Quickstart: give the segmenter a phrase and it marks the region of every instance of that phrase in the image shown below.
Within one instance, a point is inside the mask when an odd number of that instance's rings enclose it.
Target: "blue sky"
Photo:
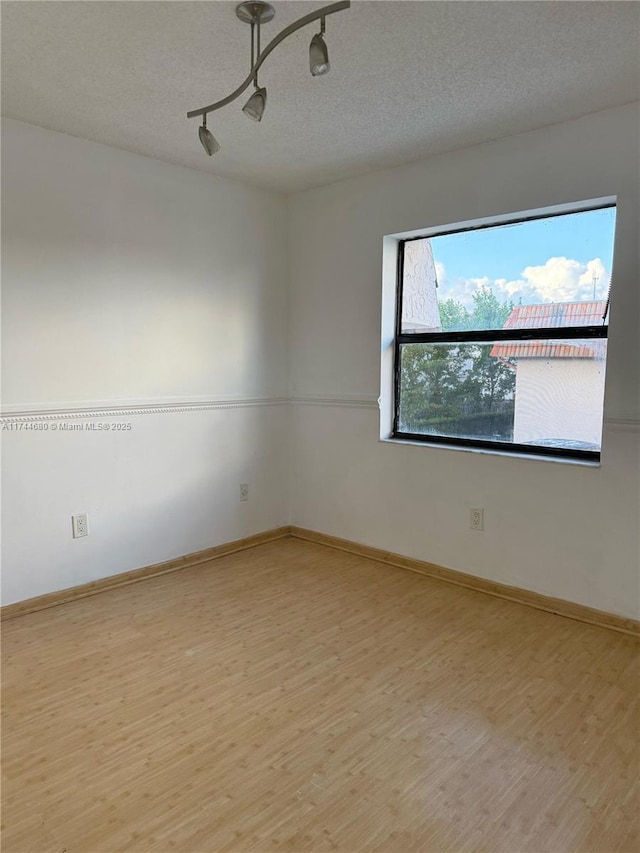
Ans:
[[[431,243],[438,270],[439,300],[452,297],[468,304],[472,292],[480,286],[491,287],[501,300],[508,299],[529,303],[586,299],[593,298],[592,276],[597,276],[596,298],[603,298],[606,294],[612,267],[615,208],[608,208],[458,234],[431,238]]]

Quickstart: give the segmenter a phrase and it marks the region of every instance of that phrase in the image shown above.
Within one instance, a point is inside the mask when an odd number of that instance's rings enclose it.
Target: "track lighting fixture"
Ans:
[[[324,38],[326,16],[350,8],[350,0],[342,0],[305,15],[285,28],[261,51],[261,26],[274,18],[275,11],[272,5],[261,0],[246,0],[235,7],[238,19],[251,26],[251,66],[248,76],[231,94],[219,101],[187,113],[187,118],[202,117],[202,124],[199,129],[199,136],[201,144],[210,157],[220,149],[220,145],[206,127],[206,118],[208,114],[232,102],[242,94],[253,81],[255,90],[242,109],[246,116],[258,122],[262,121],[267,99],[267,89],[258,85],[258,72],[265,59],[288,36],[305,26],[317,20],[321,20],[321,31],[312,37],[309,49],[309,65],[312,76],[320,76],[326,74],[330,69],[327,45]]]
[[[206,113],[203,117],[203,122],[199,129],[199,137],[202,145],[206,153],[210,156],[214,154],[220,149],[220,145],[215,138],[207,128],[206,123]]]

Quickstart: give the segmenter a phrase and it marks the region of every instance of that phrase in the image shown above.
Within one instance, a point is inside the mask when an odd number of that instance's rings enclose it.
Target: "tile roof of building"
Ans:
[[[587,301],[583,302],[551,303],[536,305],[519,305],[514,308],[504,325],[504,329],[521,329],[571,327],[601,325],[606,309],[606,301]],[[579,340],[564,340],[518,341],[501,343],[493,345],[490,356],[500,358],[600,358],[604,356],[606,341],[601,339]]]
[[[541,328],[569,326],[585,326],[601,324],[606,308],[606,301],[585,301],[583,302],[549,303],[536,305],[518,305],[512,311],[504,325],[504,329]]]

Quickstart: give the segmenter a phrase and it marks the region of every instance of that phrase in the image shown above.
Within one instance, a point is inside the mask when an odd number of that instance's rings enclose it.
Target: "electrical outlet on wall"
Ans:
[[[240,501],[247,501],[249,498],[249,484],[240,484]]]
[[[479,507],[472,507],[469,511],[470,515],[469,522],[469,526],[471,530],[480,531],[484,531],[484,509]]]
[[[73,538],[80,538],[88,536],[88,516],[85,512],[81,514],[72,515],[72,526]]]

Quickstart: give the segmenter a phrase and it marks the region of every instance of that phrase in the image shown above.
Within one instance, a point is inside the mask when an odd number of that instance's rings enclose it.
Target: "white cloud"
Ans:
[[[500,301],[510,300],[517,304],[537,304],[541,303],[590,300],[594,298],[594,283],[595,282],[595,299],[604,299],[609,285],[610,276],[600,258],[595,258],[585,263],[564,257],[551,257],[542,265],[526,267],[517,280],[479,278],[448,280],[445,269],[441,264],[437,265],[440,288],[439,300],[452,298],[470,307],[473,303],[473,292],[486,287],[493,291]]]

